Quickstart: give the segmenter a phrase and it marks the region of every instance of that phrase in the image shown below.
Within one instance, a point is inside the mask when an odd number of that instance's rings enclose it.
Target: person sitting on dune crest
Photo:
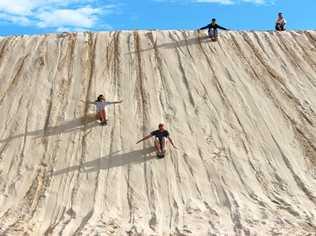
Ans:
[[[164,128],[164,124],[160,123],[158,127],[158,130],[153,131],[148,135],[143,138],[135,143],[137,144],[143,141],[152,137],[155,137],[154,142],[157,154],[159,158],[163,158],[165,154],[166,150],[165,149],[167,142],[168,139],[171,144],[175,149],[176,147],[170,137],[169,132],[165,129]]]
[[[96,108],[96,112],[97,120],[99,120],[102,125],[106,125],[107,123],[107,108],[109,105],[121,103],[123,101],[119,101],[111,102],[105,101],[105,98],[102,94],[98,96],[96,101],[95,102]]]
[[[280,13],[279,11],[278,16],[276,20],[276,24],[275,27],[276,31],[285,31],[285,26],[287,22],[286,21],[281,12]]]
[[[200,28],[199,30],[209,29],[208,30],[208,35],[213,41],[217,40],[218,36],[218,30],[216,29],[228,30],[228,29],[221,26],[217,24],[216,20],[217,19],[213,18],[210,24],[209,24],[205,26]]]

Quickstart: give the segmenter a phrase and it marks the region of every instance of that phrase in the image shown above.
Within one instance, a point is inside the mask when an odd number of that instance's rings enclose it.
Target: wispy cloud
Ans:
[[[30,25],[31,23],[30,19],[28,17],[21,15],[14,15],[4,12],[0,12],[0,19],[16,24],[18,24],[24,26]]]
[[[97,1],[93,0],[0,0],[0,19],[12,23],[24,26],[34,26],[40,28],[52,28],[56,30],[65,29],[70,30],[79,29],[83,30],[96,29],[98,25],[106,26],[106,29],[110,27],[102,21],[102,18],[107,15],[114,13],[118,5],[112,4],[97,4]]]

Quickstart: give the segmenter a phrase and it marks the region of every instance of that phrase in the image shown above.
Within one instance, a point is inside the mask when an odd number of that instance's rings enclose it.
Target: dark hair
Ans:
[[[103,96],[102,94],[97,97],[97,101],[101,101]]]
[[[216,19],[214,18],[212,18],[212,21],[216,21]]]
[[[164,126],[163,122],[162,124],[161,122],[158,126],[159,128]]]

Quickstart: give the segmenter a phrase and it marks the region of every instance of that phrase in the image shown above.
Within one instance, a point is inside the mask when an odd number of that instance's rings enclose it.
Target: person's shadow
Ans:
[[[213,42],[208,36],[200,36],[202,37],[197,37],[183,40],[166,43],[158,45],[156,44],[158,43],[154,42],[154,46],[152,47],[138,50],[127,53],[125,54],[131,54],[140,53],[148,51],[153,50],[156,48],[161,48],[170,49],[178,47],[190,46],[191,45],[202,43]]]
[[[16,138],[27,136],[34,136],[37,138],[44,137],[61,134],[62,133],[67,133],[82,129],[89,129],[93,127],[98,125],[96,122],[96,118],[95,114],[89,114],[87,115],[73,120],[67,121],[66,121],[60,125],[56,126],[49,127],[42,129],[27,132],[11,136],[4,139],[0,140],[0,143],[2,143],[10,141]]]
[[[155,147],[149,147],[144,149],[118,154],[119,152],[103,157],[90,161],[84,163],[80,165],[71,166],[63,169],[57,170],[52,173],[52,176],[56,176],[69,173],[75,171],[79,171],[84,173],[95,172],[99,170],[112,168],[124,166],[130,164],[136,164],[145,162],[153,159],[156,157],[155,152]]]

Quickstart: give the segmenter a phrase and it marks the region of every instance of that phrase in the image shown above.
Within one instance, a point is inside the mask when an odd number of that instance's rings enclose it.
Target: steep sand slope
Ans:
[[[91,33],[0,38],[0,235],[78,235],[170,235],[315,235],[316,227],[316,32],[223,32],[218,43],[214,43],[205,38],[205,34],[189,31],[139,31],[135,32]],[[156,128],[160,121],[165,123],[179,149],[171,149],[165,159],[157,159],[149,141],[136,145],[136,140]],[[95,106],[90,104],[100,93],[104,93],[108,100],[124,99],[123,103],[109,108],[109,126],[98,126],[94,118]]]

